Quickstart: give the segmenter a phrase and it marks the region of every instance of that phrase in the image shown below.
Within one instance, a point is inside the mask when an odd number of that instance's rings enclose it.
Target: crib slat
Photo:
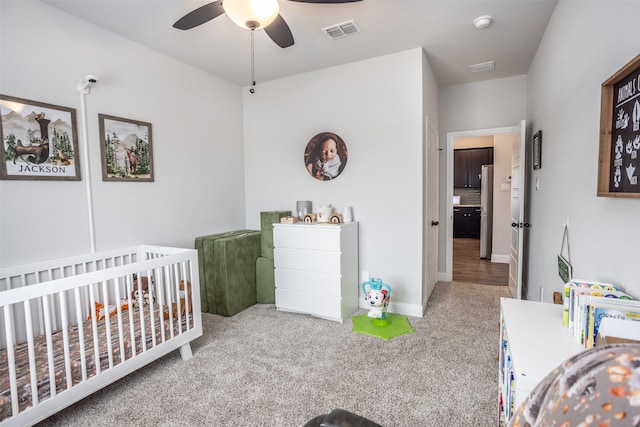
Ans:
[[[19,404],[17,386],[16,366],[15,359],[15,351],[14,336],[13,332],[14,328],[14,319],[11,310],[11,306],[7,305],[4,308],[5,332],[6,338],[7,360],[9,371],[10,390],[12,409],[12,415],[16,416],[19,412]]]
[[[38,404],[38,398],[37,375],[35,360],[34,338],[33,333],[33,326],[31,312],[31,301],[25,301],[23,305],[25,313],[25,321],[27,336],[28,356],[30,371],[31,394],[32,404],[34,406]]]
[[[42,298],[43,308],[43,312],[45,320],[45,332],[47,347],[47,357],[48,363],[49,379],[50,393],[51,397],[55,396],[57,392],[56,387],[55,372],[53,348],[52,336],[51,317],[51,311],[48,298]]]
[[[57,320],[56,320],[60,314],[58,310],[60,308],[54,302],[54,295],[47,295],[46,299],[48,299],[49,305],[52,312],[52,316],[50,321],[52,322],[52,329],[54,330],[58,329],[59,326]]]
[[[94,284],[89,286],[90,300],[92,313],[91,320],[93,338],[94,348],[93,350],[94,354],[94,358],[95,374],[99,375],[101,371],[99,355],[99,344],[98,337],[97,320],[98,314],[95,305],[96,300],[95,295]]]
[[[108,285],[107,281],[104,281],[101,283],[103,296],[102,296],[104,307],[105,336],[107,352],[109,369],[113,368],[113,353],[111,339],[111,319],[109,307],[109,301],[107,289]]]
[[[179,264],[182,268],[182,276],[185,282],[184,290],[185,312],[185,332],[189,330],[190,326],[189,317],[192,316],[193,308],[193,301],[192,303],[193,294],[192,292],[190,296],[188,287],[191,280],[188,273],[188,267],[187,263],[183,261]],[[180,331],[182,334],[182,323],[180,323]],[[191,306],[191,310],[189,309]]]
[[[141,333],[140,337],[142,350],[140,351],[143,353],[147,350],[146,335],[145,319],[143,302],[141,297],[142,295],[142,286],[141,284],[142,280],[140,272],[138,274],[137,287],[139,297],[140,295],[139,302],[139,321],[141,328]]]
[[[131,356],[132,358],[136,356],[136,349],[135,324],[133,314],[133,309],[128,310],[129,320],[129,326],[131,345]],[[126,279],[127,299],[129,308],[133,308],[133,305],[131,297],[134,289],[133,288],[132,279],[131,275],[127,275]]]
[[[120,294],[120,285],[118,286],[115,286],[115,298],[118,303],[117,314],[117,322],[118,336],[120,352],[120,363],[124,362],[125,358],[124,338],[123,333],[122,311],[121,308],[123,301]],[[120,284],[122,284],[122,277],[118,277],[120,278],[114,279]]]
[[[180,280],[178,271],[176,269],[176,265],[170,265],[173,272],[173,278],[174,286],[169,286],[170,296],[170,302],[176,301],[175,302],[177,309],[174,317],[173,312],[174,312],[172,304],[168,304],[172,316],[171,325],[178,324],[178,329],[177,334],[181,333],[181,322],[179,321],[180,317],[179,300],[179,280]],[[175,330],[175,327],[171,327],[172,331]]]
[[[166,304],[168,315],[168,321],[171,326],[175,325],[174,324],[174,319],[172,305],[171,301],[173,300],[172,293],[172,289],[171,282],[176,280],[177,276],[172,276],[171,271],[175,272],[173,266],[168,266],[169,271],[167,275],[167,282],[163,292],[166,296]],[[175,333],[174,327],[170,327],[170,337],[173,338]]]
[[[66,377],[67,389],[70,389],[73,385],[71,367],[71,357],[70,352],[68,324],[67,307],[66,301],[64,297],[64,292],[60,292],[58,295],[60,307],[62,328],[63,344]]]
[[[162,280],[162,284],[156,284],[156,289],[159,319],[160,333],[160,339],[162,343],[171,338],[170,335],[169,329],[171,329],[169,325],[168,318],[164,318],[170,310],[170,304],[165,300],[165,296],[162,290],[170,283],[170,276],[168,275],[169,271],[166,265],[156,269],[158,275]]]
[[[83,328],[84,321],[83,314],[81,307],[81,302],[79,288],[74,288],[74,294],[76,310],[76,319],[78,331],[79,349],[80,360],[81,366],[81,373],[83,382],[87,380],[87,373],[86,354],[84,332],[84,326]]]
[[[154,306],[152,298],[149,298],[149,304],[150,328],[151,339],[152,341],[151,346],[154,347],[156,346],[156,335],[155,331],[156,329],[154,311]],[[151,292],[152,272],[153,271],[147,270],[147,274],[149,286],[149,292]]]

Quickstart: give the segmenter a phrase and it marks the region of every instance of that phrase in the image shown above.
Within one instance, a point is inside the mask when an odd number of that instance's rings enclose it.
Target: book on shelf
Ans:
[[[640,343],[640,322],[610,317],[602,319],[598,333],[596,346],[601,346],[612,343]]]
[[[596,296],[602,296],[612,298],[617,298],[621,295],[616,292],[622,292],[620,287],[616,285],[605,283],[574,279],[565,284],[564,292],[563,311],[563,324],[573,331],[573,325],[576,315],[576,304],[578,295],[592,294]]]
[[[585,348],[591,348],[597,344],[598,331],[600,324],[599,320],[603,318],[623,317],[627,321],[640,321],[640,301],[635,300],[632,296],[624,292],[620,286],[607,283],[575,279],[573,279],[565,284],[563,306],[563,323],[573,335],[575,340]]]
[[[573,315],[573,325],[571,330],[580,343],[584,343],[584,339],[586,336],[584,328],[588,325],[588,312],[590,303],[593,298],[602,298],[609,301],[616,301],[620,300],[625,301],[632,300],[631,296],[621,291],[605,291],[589,289],[580,289],[575,291],[575,297]]]
[[[640,301],[620,299],[614,300],[598,297],[592,297],[588,302],[587,315],[588,315],[586,327],[586,338],[584,344],[585,348],[592,348],[598,345],[598,334],[603,321],[606,319],[617,319],[621,321],[627,321],[640,322]],[[640,335],[636,338],[640,339]]]

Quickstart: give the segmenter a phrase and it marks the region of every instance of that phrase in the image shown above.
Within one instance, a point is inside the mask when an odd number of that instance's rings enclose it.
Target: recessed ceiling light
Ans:
[[[478,29],[484,29],[490,26],[492,23],[493,18],[489,15],[484,15],[477,18],[473,21],[474,26]]]

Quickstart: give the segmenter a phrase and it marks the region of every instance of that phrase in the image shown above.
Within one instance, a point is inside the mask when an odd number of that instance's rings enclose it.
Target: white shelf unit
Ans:
[[[514,413],[537,384],[556,367],[574,355],[584,350],[563,324],[562,316],[563,310],[562,305],[506,298],[501,298],[501,305],[499,375],[499,403],[500,407],[499,422],[500,427],[506,425]]]
[[[276,293],[275,302],[278,310],[309,314],[326,319],[341,322],[351,316],[358,306],[358,222],[342,224],[274,224],[274,257]]]

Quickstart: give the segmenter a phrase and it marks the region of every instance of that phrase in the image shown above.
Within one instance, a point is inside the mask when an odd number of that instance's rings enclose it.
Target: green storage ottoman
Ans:
[[[292,216],[291,211],[269,211],[260,213],[261,227],[262,236],[261,247],[261,256],[266,258],[273,259],[273,223],[279,223],[282,217]]]
[[[257,302],[263,304],[275,304],[275,278],[274,261],[275,260],[263,257],[259,257],[256,262],[256,282]]]
[[[224,316],[231,316],[257,303],[256,288],[256,261],[260,257],[261,247],[261,231],[251,231],[237,235],[213,240],[214,278],[214,291],[215,297],[213,303],[217,313]],[[206,274],[208,282],[210,273],[207,269]],[[207,245],[205,241],[205,255],[207,252]],[[208,300],[210,306],[212,301]]]
[[[204,242],[248,232],[254,230],[236,230],[225,232],[212,234],[196,237],[194,245],[198,255],[199,277],[201,298],[201,311],[204,312],[215,313],[214,306],[208,304],[209,299],[214,300],[213,294],[214,282],[207,284],[205,271],[209,268],[213,270],[213,258],[212,256],[205,258],[203,247]],[[208,294],[212,296],[209,298]]]

